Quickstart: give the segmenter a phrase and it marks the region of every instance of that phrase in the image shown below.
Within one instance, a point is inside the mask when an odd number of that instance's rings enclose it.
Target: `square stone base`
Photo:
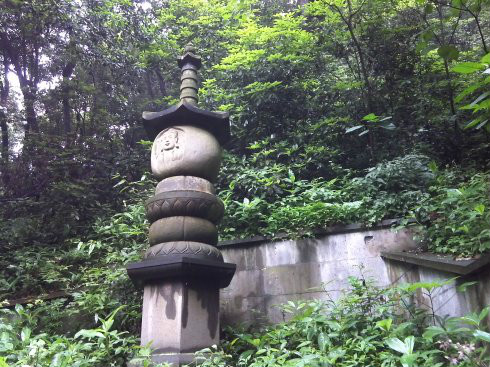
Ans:
[[[185,281],[174,279],[168,279],[159,281],[153,281],[145,285],[144,290],[141,345],[150,345],[155,356],[183,359],[197,351],[219,343],[219,288],[215,285],[194,281]]]
[[[151,357],[152,362],[156,365],[162,363],[169,363],[173,367],[179,367],[189,365],[193,362],[195,357],[193,353],[163,353],[161,354],[153,354]],[[142,363],[129,363],[127,367],[143,367]]]

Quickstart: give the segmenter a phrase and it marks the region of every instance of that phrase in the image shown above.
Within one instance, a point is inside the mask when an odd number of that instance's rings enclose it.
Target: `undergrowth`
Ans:
[[[429,297],[435,296],[439,288],[451,282],[417,283],[384,289],[376,287],[368,280],[361,278],[350,278],[351,289],[338,301],[310,301],[290,302],[280,307],[289,320],[276,325],[266,326],[255,332],[228,328],[228,339],[220,346],[207,349],[201,352],[201,367],[273,367],[277,366],[300,367],[365,367],[370,366],[393,367],[415,367],[419,366],[444,367],[454,366],[467,367],[485,367],[488,362],[487,348],[490,343],[490,334],[485,331],[488,307],[478,314],[471,314],[464,317],[439,317],[434,314]],[[426,296],[428,307],[417,307],[410,301],[417,292]]]

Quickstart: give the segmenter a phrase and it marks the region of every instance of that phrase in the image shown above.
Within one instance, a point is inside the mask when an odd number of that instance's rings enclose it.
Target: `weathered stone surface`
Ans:
[[[174,255],[149,257],[142,261],[128,264],[127,268],[128,274],[134,284],[138,287],[147,283],[167,279],[178,279],[184,281],[197,281],[212,285],[218,288],[223,288],[229,285],[236,269],[236,264],[226,263],[220,259],[194,257],[184,254],[172,254]]]
[[[282,322],[283,315],[280,309],[272,306],[281,304],[290,300],[318,298],[328,300],[330,296],[335,299],[339,297],[343,291],[349,289],[348,277],[361,275],[361,270],[366,277],[373,277],[381,287],[390,284],[388,268],[379,254],[387,249],[410,250],[418,247],[408,231],[394,231],[390,229],[361,229],[340,233],[335,233],[315,239],[294,241],[254,242],[250,245],[243,243],[218,247],[222,252],[225,261],[237,263],[237,271],[229,287],[221,292],[223,323],[255,322],[257,318],[255,310],[259,311],[268,322]]]
[[[237,267],[233,264],[224,263],[220,251],[214,247],[218,239],[217,224],[223,215],[224,205],[216,196],[212,183],[216,180],[221,162],[221,144],[230,139],[229,113],[205,111],[197,107],[198,97],[198,80],[197,71],[201,65],[201,58],[195,54],[192,46],[188,45],[184,56],[178,59],[182,71],[180,103],[163,111],[143,113],[144,127],[153,143],[151,155],[151,166],[153,174],[162,181],[157,186],[155,195],[146,202],[147,216],[150,222],[149,241],[152,246],[146,253],[145,260],[127,265],[127,273],[136,286],[145,285],[141,341],[143,345],[151,343],[153,362],[170,362],[173,367],[193,362],[193,352],[219,343],[219,288],[228,286]]]
[[[164,242],[179,241],[187,241],[200,242],[212,245],[216,245],[218,238],[218,234],[216,226],[211,222],[205,219],[195,217],[183,216],[174,216],[160,219],[151,224],[149,231],[149,239],[150,245],[156,245]]]
[[[204,179],[198,177],[192,176],[174,176],[162,180],[158,184],[154,193],[157,194],[164,192],[184,190],[189,191],[193,191],[204,192],[215,195],[215,189],[212,183]]]
[[[387,251],[393,253],[418,249],[418,243],[413,240],[410,230],[395,230],[387,228],[368,228],[345,226],[329,234],[313,239],[294,241],[253,241],[249,244],[244,241],[219,247],[222,252],[225,261],[237,263],[237,271],[229,287],[221,290],[221,306],[222,322],[226,324],[235,324],[243,322],[255,324],[259,321],[278,322],[283,321],[284,315],[278,307],[272,307],[291,300],[310,299],[337,299],[350,288],[348,281],[349,276],[359,277],[361,273],[367,278],[373,279],[379,286],[399,285],[405,283],[442,281],[455,277],[455,273],[428,268],[426,263],[415,264],[381,258],[381,254]],[[437,315],[463,316],[471,312],[478,312],[490,303],[490,267],[486,265],[476,271],[461,276],[452,284],[446,285],[434,291],[432,302]],[[431,301],[419,291],[413,300],[420,306],[425,307]],[[479,282],[464,292],[457,292],[457,286],[469,281]],[[487,261],[484,257],[477,260],[468,260],[458,261],[461,265],[471,266]],[[413,257],[416,255],[405,252],[406,257]]]
[[[222,144],[226,143],[230,138],[229,114],[226,112],[212,112],[203,110],[192,104],[182,100],[178,105],[173,106],[163,111],[157,112],[143,112],[143,123],[150,140],[154,140],[159,133],[163,130],[176,125],[189,125],[200,127],[212,133],[218,140]]]
[[[403,262],[410,264],[414,264],[433,269],[439,270],[445,272],[466,275],[476,272],[487,266],[490,262],[490,254],[481,255],[479,258],[473,259],[456,260],[453,255],[446,255],[423,252],[412,253],[400,251],[384,251],[380,253],[383,258]]]
[[[189,216],[202,218],[210,221],[215,224],[218,224],[222,217],[224,212],[224,206],[221,200],[214,195],[205,192],[189,191],[180,190],[176,191],[162,192],[154,196],[147,201],[145,206],[147,217],[150,223],[162,218],[177,216]]]
[[[155,139],[152,146],[151,163],[152,172],[159,178],[162,179],[173,176],[196,176],[214,182],[218,173],[221,161],[221,148],[216,138],[209,132],[194,126],[184,125],[180,125],[167,128],[160,132]]]
[[[146,251],[145,258],[149,258],[157,256],[166,256],[179,254],[180,255],[185,255],[190,257],[205,258],[209,258],[222,261],[223,259],[221,252],[216,247],[203,243],[187,241],[175,241],[173,242],[169,242],[161,243],[151,247]]]
[[[219,291],[216,286],[199,283],[176,280],[166,280],[147,284],[144,289],[141,342],[143,346],[150,343],[155,355],[164,354],[169,354],[191,353],[219,342]]]

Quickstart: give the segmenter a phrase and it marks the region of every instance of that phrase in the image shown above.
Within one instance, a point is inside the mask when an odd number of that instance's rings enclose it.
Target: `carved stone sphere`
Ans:
[[[158,134],[152,146],[151,163],[152,172],[160,179],[175,176],[196,176],[214,182],[217,177],[221,161],[221,148],[216,138],[209,132],[203,129],[197,127],[186,125],[179,125],[166,128]]]

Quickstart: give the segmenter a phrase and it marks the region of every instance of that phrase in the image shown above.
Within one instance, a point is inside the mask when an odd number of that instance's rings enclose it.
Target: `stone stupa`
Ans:
[[[149,234],[150,246],[141,262],[128,264],[127,271],[133,282],[144,287],[143,310],[141,334],[141,345],[149,344],[153,350],[152,358],[154,362],[170,362],[176,367],[192,362],[196,351],[219,343],[219,289],[228,286],[235,272],[235,264],[225,263],[221,253],[216,247],[218,239],[217,225],[224,214],[224,205],[216,195],[213,184],[217,177],[221,162],[222,145],[230,138],[229,114],[224,112],[211,112],[198,108],[198,87],[197,72],[201,65],[201,59],[192,46],[186,46],[184,55],[177,62],[182,71],[180,93],[180,103],[161,112],[143,112],[145,130],[153,143],[151,153],[151,170],[160,181],[156,188],[155,195],[146,202],[146,213],[150,223]]]

